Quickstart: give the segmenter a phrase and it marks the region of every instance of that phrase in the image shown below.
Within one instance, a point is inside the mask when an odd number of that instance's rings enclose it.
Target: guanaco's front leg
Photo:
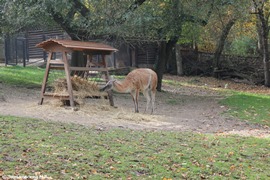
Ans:
[[[139,91],[137,90],[133,91],[132,90],[131,95],[132,96],[134,103],[135,109],[135,113],[138,113],[139,112],[138,107],[138,101]]]

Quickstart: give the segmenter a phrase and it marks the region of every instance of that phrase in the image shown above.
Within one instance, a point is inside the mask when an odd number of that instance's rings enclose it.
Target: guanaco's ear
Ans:
[[[117,80],[109,80],[104,87],[99,90],[102,91],[108,91],[112,89],[113,87],[113,83]]]
[[[109,81],[115,80],[114,76],[112,75],[109,76]]]

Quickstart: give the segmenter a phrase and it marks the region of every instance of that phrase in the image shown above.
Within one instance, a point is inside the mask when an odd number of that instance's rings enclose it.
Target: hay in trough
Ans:
[[[99,88],[97,82],[93,81],[77,76],[73,76],[72,78],[71,76],[71,82],[74,96],[77,100],[79,99],[83,99],[87,97],[103,97],[107,95],[103,92],[99,92]],[[59,78],[54,81],[52,85],[54,90],[54,92],[52,93],[59,95],[68,95],[67,84],[67,82],[65,78]]]

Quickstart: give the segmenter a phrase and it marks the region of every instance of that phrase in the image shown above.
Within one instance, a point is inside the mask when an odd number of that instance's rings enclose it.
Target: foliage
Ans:
[[[253,55],[257,55],[258,38],[258,34],[256,24],[256,19],[254,15],[249,16],[241,19],[237,22],[236,23],[233,28],[232,28],[230,37],[228,40],[227,47],[225,50],[226,53],[231,53],[231,54],[247,56]]]
[[[200,36],[199,45],[199,49],[203,50],[204,51],[213,52],[219,42],[220,35],[221,35],[226,25],[230,20],[234,19],[238,20],[236,24],[240,24],[234,28],[233,29],[233,33],[230,33],[226,40],[228,43],[226,44],[230,44],[240,35],[237,33],[243,33],[243,26],[245,26],[250,19],[250,14],[248,10],[250,6],[250,2],[247,0],[236,0],[228,1],[218,0],[213,2],[213,10],[211,18],[210,18],[208,23],[201,31],[204,33]],[[254,33],[249,33],[254,36]],[[252,24],[253,26],[256,24]]]
[[[179,36],[181,33],[181,26],[186,22],[201,23],[207,15],[207,11],[209,11],[209,4],[213,1],[207,0],[203,3],[196,1],[198,0],[186,1],[169,1],[159,0],[155,1],[131,0],[126,0],[120,1],[116,0],[110,1],[106,0],[98,1],[93,0],[77,1],[72,0],[64,1],[42,0],[20,1],[16,0],[12,1],[6,1],[2,0],[1,5],[2,5],[1,10],[6,21],[4,25],[7,27],[6,32],[15,32],[19,30],[31,26],[38,27],[55,26],[57,24],[61,26],[66,30],[77,32],[77,37],[81,31],[85,32],[85,37],[89,36],[110,35],[125,37],[133,37],[149,39],[168,39],[173,36]],[[193,11],[196,6],[200,6],[200,11]]]
[[[231,179],[244,179],[248,178],[253,179],[266,179],[270,176],[269,171],[269,140],[248,137],[207,135],[188,133],[170,132],[138,131],[115,129],[103,130],[71,124],[53,123],[32,119],[20,118],[5,116],[0,116],[0,143],[1,147],[0,160],[0,177],[15,176],[31,176],[50,177],[54,179],[103,179],[107,178],[116,179],[193,179],[201,178],[206,179],[218,179],[222,178]]]
[[[257,45],[255,40],[250,38],[251,37],[245,36],[240,36],[231,43],[229,51],[231,54],[243,56],[254,55],[256,54]]]
[[[16,33],[31,28],[41,28],[45,29],[51,26],[56,26],[55,22],[51,20],[53,19],[48,18],[48,14],[45,10],[45,6],[44,8],[41,3],[35,0],[20,0],[8,1],[2,0],[0,6],[0,11],[2,12],[2,16],[1,16],[4,20],[2,23],[1,29],[3,34],[10,33]]]
[[[185,23],[182,27],[182,34],[181,32],[182,37],[179,39],[178,43],[184,45],[192,45],[196,43],[196,44],[200,43],[200,36],[203,31],[202,32],[202,28],[199,27],[198,24],[190,23]]]
[[[270,127],[270,97],[265,95],[259,95],[247,93],[235,93],[234,95],[230,96],[220,102],[230,107],[229,112],[231,114],[234,116],[244,120],[248,120],[251,122],[259,124],[266,125]]]
[[[219,0],[206,0],[202,1],[194,0],[175,1],[167,0],[146,1],[140,0],[122,0],[124,1],[114,0],[110,1],[106,0],[97,1],[93,0],[85,0],[77,1],[71,0],[65,1],[43,0],[16,0],[12,1],[0,0],[1,30],[4,32],[16,32],[29,27],[40,27],[44,28],[54,26],[60,26],[67,31],[73,31],[69,33],[75,37],[86,38],[92,37],[109,36],[120,37],[126,40],[169,40],[175,37],[180,37],[179,43],[184,44],[198,44],[201,50],[213,51],[214,47],[222,29],[228,20],[234,17],[238,19],[240,23],[233,29],[233,34],[229,36],[228,43],[233,45],[232,49],[234,50],[238,44],[242,43],[241,47],[247,47],[251,41],[243,41],[238,38],[240,32],[253,39],[256,22],[253,15],[251,17],[249,10],[251,5],[249,1],[245,0],[233,0],[229,1]]]

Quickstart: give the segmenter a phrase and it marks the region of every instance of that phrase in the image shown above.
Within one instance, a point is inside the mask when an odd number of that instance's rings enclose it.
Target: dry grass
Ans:
[[[129,121],[136,122],[136,123],[143,122],[158,122],[164,120],[162,116],[153,115],[147,114],[137,113],[131,112],[123,109],[119,109],[113,116],[113,119],[117,119]]]
[[[82,100],[87,97],[102,97],[107,96],[107,93],[101,92],[100,93],[99,88],[97,82],[93,81],[89,81],[88,79],[82,78],[78,76],[73,76],[72,78],[71,76],[71,81],[72,87],[76,102],[78,102],[82,103]],[[59,78],[54,81],[52,85],[54,90],[54,92],[52,93],[59,95],[68,95],[67,88],[67,83],[65,78]]]
[[[87,99],[82,100],[76,107],[78,108],[73,112],[68,106],[64,106],[58,99],[54,99],[47,101],[41,106],[37,106],[35,105],[31,106],[31,110],[35,109],[40,112],[45,112],[40,117],[48,118],[48,111],[51,117],[55,117],[61,114],[68,116],[73,117],[77,116],[77,118],[82,120],[82,122],[85,117],[89,117],[91,120],[96,119],[105,122],[109,121],[111,123],[117,124],[120,122],[128,121],[130,123],[138,124],[142,124],[147,123],[147,125],[155,124],[154,125],[160,124],[167,125],[164,121],[165,117],[160,115],[152,115],[145,113],[137,113],[133,112],[133,109],[129,109],[124,107],[119,107],[117,108],[109,105],[109,101],[106,99]]]

